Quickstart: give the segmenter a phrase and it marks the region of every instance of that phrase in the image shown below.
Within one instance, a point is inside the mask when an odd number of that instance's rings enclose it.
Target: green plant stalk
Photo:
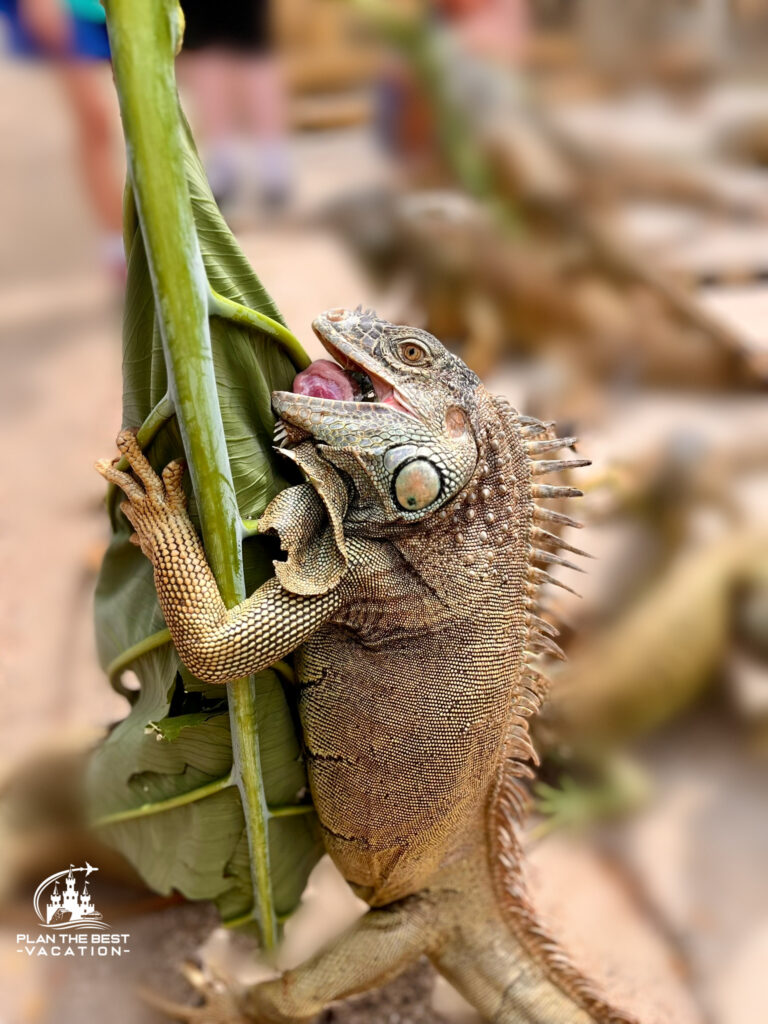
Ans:
[[[225,603],[229,608],[245,598],[238,508],[229,465],[215,380],[208,317],[209,289],[195,228],[184,168],[181,121],[174,76],[174,57],[180,45],[183,28],[181,12],[174,0],[106,0],[107,23],[127,150],[128,172],[149,264],[168,375],[169,393],[178,421],[200,516],[204,546]],[[255,911],[265,949],[273,949],[277,938],[277,924],[271,887],[267,829],[268,813],[262,783],[253,685],[247,677],[228,684],[235,780],[241,796],[248,839]]]

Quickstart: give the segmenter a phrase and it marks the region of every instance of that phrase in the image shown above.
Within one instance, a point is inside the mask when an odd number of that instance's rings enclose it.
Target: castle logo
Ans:
[[[33,898],[33,908],[38,920],[38,934],[17,934],[17,952],[30,957],[119,957],[130,953],[128,946],[130,936],[126,933],[113,933],[94,904],[90,888],[89,876],[98,869],[86,861],[84,867],[70,864],[69,868],[51,874],[38,885]]]
[[[93,904],[88,879],[91,873],[99,870],[86,862],[84,867],[76,867],[70,863],[69,869],[53,873],[40,884],[35,891],[33,902],[35,912],[41,924],[48,929],[85,930],[94,930],[107,931],[111,927],[102,920],[102,915]],[[78,873],[84,873],[82,885],[78,886],[79,880]]]

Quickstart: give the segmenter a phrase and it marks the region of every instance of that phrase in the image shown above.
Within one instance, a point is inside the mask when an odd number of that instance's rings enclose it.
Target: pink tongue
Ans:
[[[293,383],[293,393],[320,398],[344,401],[354,400],[357,396],[357,389],[352,379],[336,364],[329,360],[322,359],[314,362],[306,369],[297,375]]]

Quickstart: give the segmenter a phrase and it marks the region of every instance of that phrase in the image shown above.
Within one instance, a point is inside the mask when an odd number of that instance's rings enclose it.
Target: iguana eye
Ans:
[[[418,342],[412,339],[408,339],[398,344],[398,353],[403,360],[407,363],[413,365],[425,362],[428,358],[429,354],[425,347]]]

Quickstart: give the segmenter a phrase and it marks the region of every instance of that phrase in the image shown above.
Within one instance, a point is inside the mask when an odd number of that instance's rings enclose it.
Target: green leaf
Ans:
[[[245,821],[238,788],[230,783],[233,758],[226,688],[201,684],[182,669],[173,647],[165,641],[130,664],[139,686],[132,691],[118,672],[111,683],[132,702],[127,717],[117,725],[92,758],[90,780],[93,814],[102,821],[104,837],[124,853],[152,888],[164,894],[176,890],[191,899],[215,899],[224,919],[249,918],[254,902]],[[272,450],[271,390],[290,388],[296,367],[274,336],[213,315],[210,328],[217,394],[238,507],[242,517],[257,518],[277,492],[295,479],[287,462],[279,464]],[[98,582],[95,610],[98,651],[105,669],[130,648],[164,628],[148,560],[129,542],[130,526],[119,511],[120,494],[110,493],[109,506],[113,533]],[[123,341],[123,426],[139,428],[168,391],[166,364],[145,244],[137,220],[131,228]],[[208,282],[218,294],[282,323],[281,317],[224,222],[211,195],[186,126],[182,130],[187,187]],[[269,670],[252,679],[264,792],[268,807],[300,804],[306,800],[307,785],[290,697],[276,672]],[[284,917],[296,907],[310,870],[322,852],[314,814],[268,818],[269,858],[275,912]],[[244,542],[245,587],[250,593],[271,575],[274,550],[260,537]],[[155,434],[145,451],[156,469],[185,454],[177,421],[171,416]],[[190,515],[200,525],[194,498],[189,487]]]

